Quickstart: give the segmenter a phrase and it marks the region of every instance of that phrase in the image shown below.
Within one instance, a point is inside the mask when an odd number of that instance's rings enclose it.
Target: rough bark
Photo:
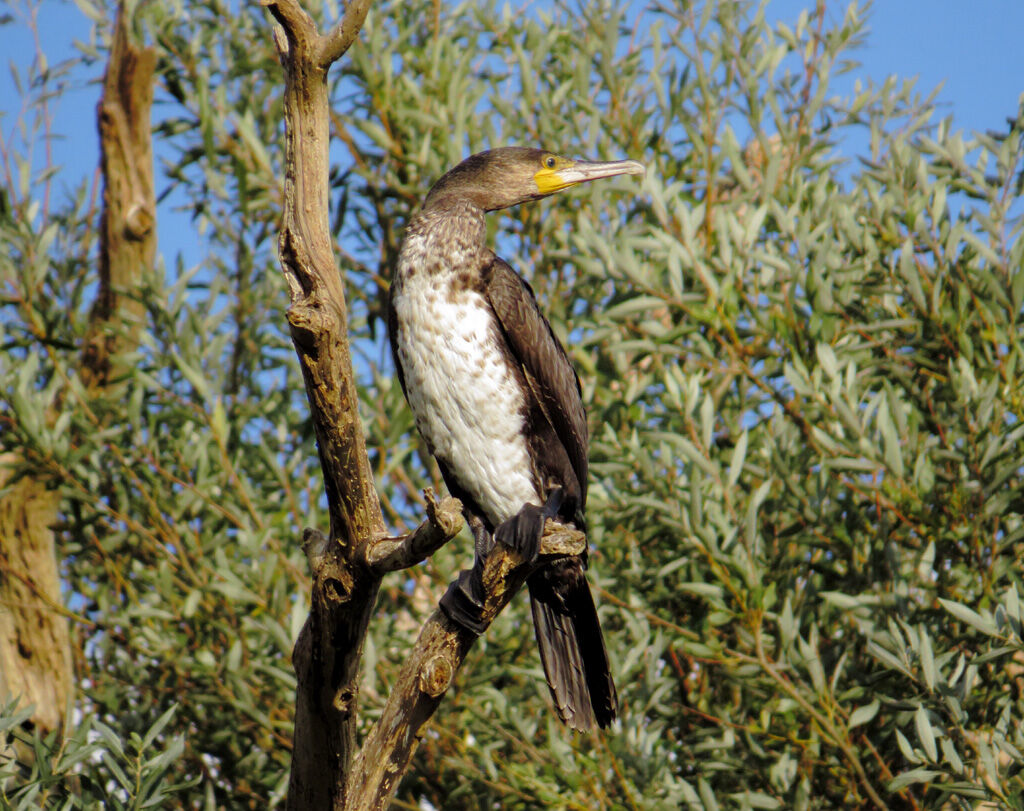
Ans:
[[[458,533],[462,525],[458,501],[449,498],[436,505],[428,494],[427,520],[414,532],[401,538],[387,538],[362,433],[347,335],[347,313],[342,281],[335,264],[328,225],[329,121],[327,71],[354,41],[367,12],[370,0],[352,0],[340,24],[323,36],[296,0],[263,0],[274,20],[274,37],[285,74],[284,104],[286,125],[285,196],[278,254],[291,296],[287,316],[305,382],[329,504],[330,536],[307,529],[304,545],[313,575],[312,607],[292,654],[298,682],[288,809],[385,809],[413,755],[421,728],[432,715],[455,676],[476,636],[451,624],[439,610],[428,619],[377,724],[358,751],[355,734],[360,657],[382,575],[422,560]],[[511,600],[533,569],[500,544],[489,556],[485,572],[487,623]],[[580,554],[586,546],[582,534],[548,522],[542,554]]]
[[[118,13],[98,114],[104,190],[99,261],[100,284],[82,359],[82,376],[94,391],[108,384],[116,367],[111,358],[133,347],[143,309],[133,292],[144,270],[152,266],[155,250],[153,182],[150,115],[156,57],[153,49],[140,49],[131,42],[122,10]],[[32,465],[13,450],[0,458],[0,525],[0,696],[19,696],[22,703],[36,705],[31,721],[42,733],[61,728],[73,693],[71,637],[60,594],[59,561],[51,528],[58,518],[59,499],[55,482],[33,476]]]
[[[359,658],[381,580],[362,562],[366,546],[386,535],[356,407],[357,399],[347,337],[347,312],[342,283],[333,257],[328,220],[328,112],[327,71],[332,61],[350,46],[368,10],[369,2],[350,2],[343,21],[329,36],[321,36],[312,20],[296,2],[268,3],[268,9],[276,21],[274,37],[285,72],[286,163],[284,208],[279,245],[280,262],[289,286],[291,303],[287,315],[310,405],[329,504],[330,538],[307,551],[313,566],[312,608],[292,654],[297,678],[296,716],[288,801],[289,809],[340,809],[345,797],[345,780],[355,749],[355,711]]]
[[[122,6],[118,12],[97,115],[100,138],[101,168],[104,184],[100,230],[99,285],[83,354],[82,377],[88,386],[105,386],[118,377],[121,365],[117,359],[136,346],[144,315],[144,308],[137,291],[140,282],[153,265],[156,249],[151,113],[156,52],[151,48],[141,48],[132,42]]]
[[[344,806],[347,811],[383,811],[387,806],[418,745],[421,729],[434,713],[462,665],[477,636],[454,623],[438,608],[427,621],[390,694],[380,718],[367,737],[354,764],[349,780],[350,801]],[[487,558],[483,576],[486,598],[482,620],[489,625],[519,591],[531,573],[552,557],[582,554],[586,547],[585,535],[577,530],[565,527],[548,520],[541,546],[541,558],[529,565],[514,551],[498,544]]]
[[[68,621],[63,615],[58,564],[51,527],[56,518],[59,498],[56,491],[47,488],[46,483],[26,476],[12,481],[12,468],[19,466],[17,454],[9,453],[0,456],[0,489],[6,491],[0,501],[0,699],[18,696],[22,705],[35,704],[31,722],[42,733],[60,728],[72,693],[72,662]]]

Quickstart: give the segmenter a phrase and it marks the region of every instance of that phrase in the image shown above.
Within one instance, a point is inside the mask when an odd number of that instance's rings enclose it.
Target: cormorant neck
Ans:
[[[477,269],[486,264],[491,254],[486,245],[486,226],[484,209],[460,196],[447,195],[431,199],[410,221],[400,255],[400,269],[416,270],[422,268],[430,268],[432,273],[456,268]]]
[[[463,189],[453,190],[442,190],[435,194],[429,195],[422,207],[422,212],[441,212],[448,211],[457,216],[464,216],[468,213],[467,209],[475,209],[475,213],[481,217],[489,210],[486,206],[483,194],[475,194],[470,190]]]

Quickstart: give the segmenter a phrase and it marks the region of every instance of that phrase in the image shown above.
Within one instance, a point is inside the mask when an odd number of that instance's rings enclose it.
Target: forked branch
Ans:
[[[475,635],[453,625],[439,610],[427,621],[379,720],[358,753],[355,738],[358,682],[362,649],[383,574],[422,561],[461,530],[462,521],[457,500],[428,501],[426,522],[404,538],[387,538],[357,409],[358,402],[347,335],[347,312],[343,288],[333,255],[328,213],[329,142],[328,67],[352,44],[366,16],[370,0],[352,0],[341,22],[325,37],[296,0],[264,0],[274,20],[274,38],[286,76],[284,103],[286,123],[285,194],[278,253],[292,299],[287,315],[305,382],[329,504],[330,534],[307,533],[305,546],[313,574],[312,608],[292,654],[297,680],[295,730],[288,798],[289,809],[384,809],[407,767],[423,724],[430,718],[473,644]],[[488,624],[518,591],[534,567],[500,545],[490,555],[484,572]],[[582,534],[553,524],[547,526],[542,551],[548,554],[579,554],[586,544]]]
[[[414,754],[423,726],[434,713],[477,638],[475,634],[454,623],[438,608],[427,621],[388,698],[380,718],[371,731],[355,761],[349,784],[351,802],[345,806],[347,811],[383,811]],[[586,550],[586,539],[584,533],[549,520],[545,526],[540,558],[531,564],[526,563],[516,552],[499,543],[489,555],[484,566],[483,581],[486,595],[482,619],[488,626],[521,588],[531,573],[554,557],[580,555]]]
[[[427,518],[412,532],[407,535],[395,538],[382,538],[366,548],[366,563],[378,577],[397,570],[411,567],[423,561],[456,536],[463,526],[462,505],[458,499],[449,497],[437,502],[434,492],[429,489],[425,492]]]

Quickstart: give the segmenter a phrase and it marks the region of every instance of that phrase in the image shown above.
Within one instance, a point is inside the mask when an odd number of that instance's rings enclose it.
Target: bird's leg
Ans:
[[[479,516],[467,513],[467,522],[474,537],[474,563],[472,569],[461,571],[456,580],[452,582],[440,602],[441,608],[452,621],[461,627],[477,635],[481,635],[488,625],[482,619],[484,604],[483,570],[484,562],[494,545],[493,537]]]
[[[494,540],[492,535],[482,520],[477,515],[472,515],[466,520],[474,538],[474,566],[483,562],[488,556],[494,545]]]
[[[543,506],[525,504],[516,515],[499,525],[492,536],[478,516],[470,516],[469,524],[474,536],[474,563],[472,569],[461,571],[440,601],[441,607],[449,618],[459,626],[478,635],[483,633],[488,624],[482,620],[484,605],[483,569],[485,561],[497,540],[516,551],[529,562],[535,561],[539,554],[545,521],[557,515],[564,499],[564,490],[557,486],[549,492],[546,502]]]

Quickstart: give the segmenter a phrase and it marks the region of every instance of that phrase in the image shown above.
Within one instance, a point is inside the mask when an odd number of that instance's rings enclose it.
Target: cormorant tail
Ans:
[[[602,728],[609,726],[616,716],[618,703],[599,620],[581,562],[578,558],[566,558],[554,562],[532,575],[528,582],[536,636],[546,677],[558,716],[571,728],[581,731],[590,731],[596,722]]]

